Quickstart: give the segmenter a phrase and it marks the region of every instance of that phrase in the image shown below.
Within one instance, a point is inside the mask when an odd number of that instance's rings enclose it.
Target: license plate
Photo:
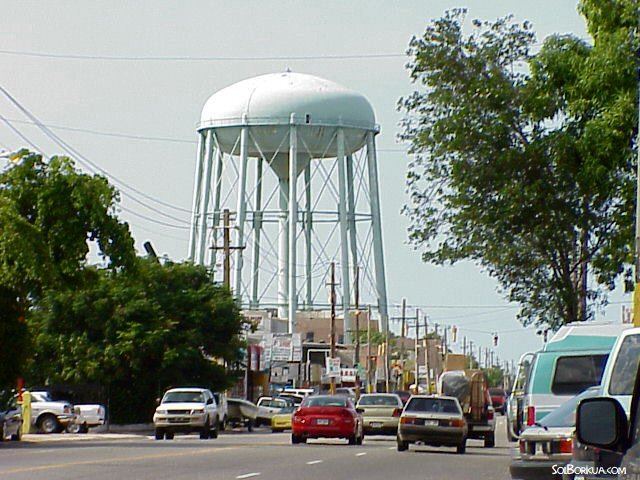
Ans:
[[[379,422],[373,422],[370,424],[371,428],[382,428],[383,424]]]
[[[317,419],[316,422],[316,424],[321,425],[329,425],[329,419]]]
[[[187,419],[183,418],[170,418],[169,421],[171,423],[182,423],[188,421]]]
[[[438,420],[424,420],[424,425],[429,426],[437,426],[438,424]]]

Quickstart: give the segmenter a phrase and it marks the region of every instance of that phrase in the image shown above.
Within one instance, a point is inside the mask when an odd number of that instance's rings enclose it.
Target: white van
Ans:
[[[635,377],[640,361],[640,328],[632,328],[623,332],[616,342],[612,350],[603,374],[602,385],[602,395],[612,397],[617,399],[623,407],[628,416],[630,414],[631,398],[633,393]]]

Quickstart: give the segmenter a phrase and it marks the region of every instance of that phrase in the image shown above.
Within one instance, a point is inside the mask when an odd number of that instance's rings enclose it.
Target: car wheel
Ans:
[[[209,422],[208,418],[207,418],[203,427],[201,428],[200,433],[200,439],[206,439],[209,437],[209,433],[210,429]]]
[[[254,425],[254,421],[253,419],[249,419],[248,421],[247,428],[249,432],[252,432],[253,430]]]
[[[16,432],[16,433],[11,435],[11,440],[14,441],[20,441],[22,438],[22,425],[21,425]]]
[[[348,444],[351,445],[356,445],[357,443],[357,439],[356,435],[355,435],[348,437]]]
[[[219,426],[219,430],[221,431],[225,431],[226,429],[227,422],[226,415],[220,422]]]
[[[173,440],[174,438],[174,432],[168,431],[165,434],[165,439],[168,440]]]
[[[397,451],[404,451],[408,450],[408,442],[402,441],[399,439],[397,439]]]
[[[489,434],[491,435],[485,436],[484,441],[484,447],[487,448],[491,448],[495,446],[495,434],[493,433]]]
[[[271,429],[272,433],[278,433],[282,431],[282,430],[277,428],[273,428]]]
[[[161,440],[164,438],[165,434],[165,433],[164,429],[160,428],[156,428],[155,431],[155,439],[157,440]]]
[[[356,445],[362,445],[363,441],[363,434],[361,434],[357,437],[356,438]]]
[[[0,424],[0,442],[3,442],[5,439],[6,426],[4,420],[2,424]]]
[[[218,425],[216,424],[214,428],[210,430],[209,434],[209,438],[214,439],[216,439],[218,436]]]
[[[49,434],[57,432],[60,430],[61,426],[55,416],[51,414],[45,414],[39,419],[38,424],[39,429],[44,433]]]
[[[66,428],[66,432],[75,434],[82,433],[88,433],[88,428],[86,424],[87,423],[82,424],[72,423],[74,424],[69,424]]]
[[[294,434],[292,432],[291,438],[292,444],[298,444],[302,442],[302,437]]]
[[[466,451],[466,438],[461,444],[456,447],[456,452],[459,454],[464,454]]]

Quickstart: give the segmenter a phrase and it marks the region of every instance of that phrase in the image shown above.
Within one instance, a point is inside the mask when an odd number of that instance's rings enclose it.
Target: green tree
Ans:
[[[25,319],[40,297],[45,288],[80,286],[85,281],[89,243],[94,242],[98,251],[110,268],[129,269],[135,264],[135,253],[127,225],[118,221],[115,212],[117,193],[104,178],[83,174],[75,170],[73,162],[65,157],[54,157],[46,162],[37,154],[24,150],[13,156],[12,162],[0,174],[0,300],[2,307],[0,318],[0,331],[11,340],[0,351],[0,363],[3,367],[0,377],[0,388],[15,385],[15,380],[21,373],[29,348]]]
[[[155,399],[170,385],[201,385],[214,389],[226,388],[235,380],[226,373],[225,364],[237,361],[243,343],[239,335],[242,323],[237,305],[227,289],[213,284],[211,276],[204,268],[190,264],[161,264],[148,260],[141,260],[135,273],[90,269],[94,279],[81,289],[53,289],[45,292],[37,310],[29,318],[36,346],[28,379],[33,383],[85,383],[102,385],[108,391],[111,420],[117,422],[149,422],[155,406]]]
[[[589,0],[582,5],[591,31],[596,33],[593,46],[574,36],[550,36],[536,55],[530,52],[535,40],[529,23],[513,24],[508,17],[492,23],[473,22],[474,33],[464,36],[462,25],[466,11],[454,10],[428,25],[423,35],[410,40],[408,70],[418,90],[398,102],[405,115],[402,138],[410,143],[415,158],[409,167],[407,181],[410,202],[404,209],[410,220],[409,239],[426,261],[442,264],[468,259],[478,263],[499,282],[508,299],[520,303],[519,319],[524,323],[549,324],[553,329],[567,322],[591,318],[621,274],[630,279],[635,179],[633,145],[636,114],[635,69],[635,42],[625,8],[613,8],[630,2]]]

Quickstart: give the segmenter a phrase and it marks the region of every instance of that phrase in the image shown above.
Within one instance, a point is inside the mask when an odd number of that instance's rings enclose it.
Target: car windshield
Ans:
[[[172,392],[167,392],[164,397],[162,403],[204,403],[204,397],[202,393],[198,392],[176,391]]]
[[[360,398],[359,402],[359,406],[393,406],[397,407],[399,405],[398,398],[394,396],[384,395],[372,395],[370,396],[364,396]]]
[[[48,392],[33,392],[31,393],[32,397],[32,401],[43,402],[51,402],[53,401]]]
[[[419,412],[446,413],[461,413],[457,404],[453,399],[415,397],[410,399],[404,411]]]
[[[293,405],[287,405],[281,409],[279,413],[283,414],[292,413],[296,410],[296,407]]]
[[[598,396],[600,392],[600,388],[589,388],[589,389],[574,397],[568,400],[543,418],[538,424],[544,427],[571,427],[575,425],[575,415],[577,407],[580,401],[584,399]]]
[[[318,396],[316,397],[309,397],[303,401],[303,406],[308,407],[326,406],[345,407],[347,406],[347,399],[343,397],[335,396]]]

